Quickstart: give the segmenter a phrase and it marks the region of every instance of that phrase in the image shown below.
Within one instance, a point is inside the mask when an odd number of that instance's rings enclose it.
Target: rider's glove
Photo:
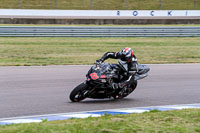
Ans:
[[[96,60],[96,64],[101,64],[103,62],[100,58],[99,60]]]

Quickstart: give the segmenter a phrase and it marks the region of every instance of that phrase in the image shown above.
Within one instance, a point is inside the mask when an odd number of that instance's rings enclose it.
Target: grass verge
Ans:
[[[118,115],[110,116],[112,115],[106,115],[101,117],[95,118],[90,117],[85,119],[73,119],[58,121],[53,121],[49,122],[45,121],[41,123],[19,124],[12,125],[0,126],[0,133],[16,133],[20,132],[21,133],[25,132],[30,133],[51,133],[49,132],[58,133],[128,133],[141,132],[141,133],[145,132],[152,133],[150,132],[162,133],[166,132],[173,133],[196,133],[200,132],[200,109],[186,109],[184,110],[177,110],[161,112],[159,111],[153,111],[146,113],[140,114]]]
[[[51,38],[47,37],[39,38],[30,38],[0,37],[0,66],[14,66],[47,65],[57,65],[88,64],[92,64],[106,52],[109,51],[120,51],[124,47],[129,47],[133,48],[135,53],[138,58],[139,63],[146,63],[150,64],[155,63],[200,63],[200,38],[196,37],[188,38],[175,38],[177,37],[169,38],[107,38],[69,38],[63,37]],[[116,60],[112,60],[108,62],[116,62]]]

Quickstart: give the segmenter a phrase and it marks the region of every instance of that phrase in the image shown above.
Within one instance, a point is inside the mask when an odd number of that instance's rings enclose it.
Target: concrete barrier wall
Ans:
[[[98,25],[111,24],[116,24],[118,25],[123,24],[127,25],[132,24],[200,24],[200,10],[134,10],[136,11],[128,10],[34,10],[8,9],[0,9],[0,24],[94,24]]]
[[[157,17],[176,16],[200,16],[200,10],[37,10],[19,9],[0,9],[0,16],[12,16],[31,17],[50,17],[54,16],[61,17],[74,16],[93,17],[99,16],[100,17],[112,17],[116,16],[121,17],[121,16],[128,17],[151,17]]]

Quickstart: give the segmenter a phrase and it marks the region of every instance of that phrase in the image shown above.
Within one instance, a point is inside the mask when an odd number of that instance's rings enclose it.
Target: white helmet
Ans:
[[[122,57],[121,59],[125,61],[130,61],[131,58],[132,60],[133,54],[133,50],[131,48],[125,47],[127,48],[123,48],[120,53]]]

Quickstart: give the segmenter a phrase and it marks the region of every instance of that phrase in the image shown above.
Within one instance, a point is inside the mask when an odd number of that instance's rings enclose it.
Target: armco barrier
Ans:
[[[113,27],[109,26],[105,27],[96,26],[92,27],[80,27],[82,26],[74,27],[44,27],[36,26],[38,27],[22,26],[1,26],[0,29],[0,37],[200,37],[200,26],[192,27],[193,26],[181,27],[163,27],[133,27]]]

